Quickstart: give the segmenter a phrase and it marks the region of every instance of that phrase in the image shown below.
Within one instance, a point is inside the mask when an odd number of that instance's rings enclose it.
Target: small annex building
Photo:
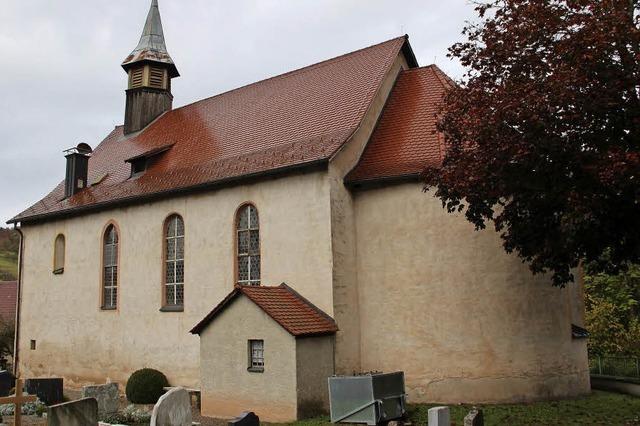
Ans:
[[[329,409],[327,378],[334,374],[334,335],[338,329],[335,320],[284,283],[278,286],[238,286],[199,323],[190,332],[200,335],[200,355],[201,411],[203,415],[220,418],[234,416],[250,407],[262,420],[272,422],[292,421],[325,412]],[[265,348],[269,348],[269,356],[265,356]]]

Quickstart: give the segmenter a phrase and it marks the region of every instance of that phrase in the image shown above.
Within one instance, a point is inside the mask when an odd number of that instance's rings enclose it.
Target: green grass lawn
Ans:
[[[5,251],[0,250],[0,280],[4,277],[8,279],[16,279],[18,272],[18,267],[17,256],[12,253]],[[7,275],[7,277],[4,276]]]
[[[479,406],[484,412],[485,425],[640,425],[640,398],[630,396],[599,391],[595,391],[589,396],[577,399],[527,404],[495,405]],[[427,411],[434,405],[411,405],[409,409],[409,417],[412,423],[417,426],[427,425]],[[450,406],[452,425],[463,426],[463,419],[472,406]],[[298,422],[294,425],[305,426],[317,426],[330,424],[328,416]]]

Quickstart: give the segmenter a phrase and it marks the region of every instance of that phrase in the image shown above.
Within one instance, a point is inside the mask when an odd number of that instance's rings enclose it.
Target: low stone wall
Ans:
[[[592,375],[591,378],[591,385],[592,389],[609,391],[631,395],[640,397],[640,383],[634,383],[611,377]]]

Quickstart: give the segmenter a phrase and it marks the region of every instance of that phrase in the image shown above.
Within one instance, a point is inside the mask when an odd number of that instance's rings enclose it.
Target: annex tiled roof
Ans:
[[[444,150],[443,137],[436,129],[436,115],[447,88],[451,87],[453,83],[437,66],[431,65],[426,67],[406,70],[401,72],[384,109],[378,124],[364,152],[355,168],[346,176],[345,181],[349,183],[360,183],[392,178],[418,176],[426,166],[440,166]]]
[[[0,281],[0,318],[6,321],[14,321],[16,312],[17,285],[17,281]]]
[[[236,286],[234,290],[199,323],[190,332],[194,334],[199,334],[228,306],[238,297],[243,295],[247,297],[275,321],[292,335],[297,337],[332,334],[339,330],[332,318],[285,284],[279,286]]]
[[[197,188],[249,176],[313,164],[328,160],[358,127],[384,78],[401,49],[410,52],[407,37],[403,36],[392,40],[237,89],[167,112],[138,134],[124,135],[122,126],[116,127],[94,151],[89,161],[89,187],[64,200],[64,183],[60,183],[49,195],[14,218],[12,222],[31,220],[99,208],[109,204],[139,200],[190,188]],[[125,160],[170,144],[172,148],[156,157],[143,175],[130,180],[130,166]]]

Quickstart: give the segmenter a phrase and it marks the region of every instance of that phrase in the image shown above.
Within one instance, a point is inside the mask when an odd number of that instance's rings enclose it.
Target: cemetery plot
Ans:
[[[47,413],[48,426],[93,426],[98,424],[98,404],[95,398],[86,398],[78,400],[51,406],[48,408]]]
[[[21,379],[17,379],[15,383],[15,394],[11,396],[5,397],[0,398],[0,404],[13,404],[15,408],[14,409],[14,426],[21,426],[22,424],[21,420],[22,414],[22,404],[30,402],[36,402],[38,398],[34,395],[23,395],[23,383]]]

